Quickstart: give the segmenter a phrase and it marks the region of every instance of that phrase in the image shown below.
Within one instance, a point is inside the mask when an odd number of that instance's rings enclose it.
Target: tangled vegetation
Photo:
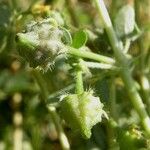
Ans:
[[[23,1],[13,0],[0,2],[0,96],[0,150],[60,150],[146,150],[150,149],[150,48],[150,0],[117,0],[113,1],[101,0],[47,0],[43,1],[39,0]]]

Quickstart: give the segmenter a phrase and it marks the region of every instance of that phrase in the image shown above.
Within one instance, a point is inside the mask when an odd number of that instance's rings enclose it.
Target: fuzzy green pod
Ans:
[[[17,34],[16,39],[19,54],[29,62],[30,66],[34,68],[38,67],[39,69],[46,70],[50,67],[50,65],[54,63],[57,57],[58,56],[66,52],[65,44],[66,46],[67,42],[64,40],[67,40],[66,35],[66,34],[64,36],[64,32],[66,33],[62,27],[60,27],[56,21],[52,18],[47,18],[37,22],[34,21],[28,24],[27,24],[25,32]],[[69,32],[67,32],[69,38],[71,38],[71,36],[69,34]]]
[[[71,94],[64,96],[60,102],[61,112],[62,117],[63,117],[66,122],[71,128],[74,131],[80,133],[83,137],[87,139],[90,138],[91,134],[91,130],[93,126],[102,120],[102,116],[107,116],[104,110],[103,109],[103,104],[101,103],[99,98],[93,96],[92,92],[84,92],[83,94],[79,95],[75,94]]]
[[[126,5],[122,7],[118,12],[114,20],[114,24],[115,30],[118,36],[119,37],[123,37],[133,32],[135,25],[135,14],[134,9],[133,7],[129,5]]]

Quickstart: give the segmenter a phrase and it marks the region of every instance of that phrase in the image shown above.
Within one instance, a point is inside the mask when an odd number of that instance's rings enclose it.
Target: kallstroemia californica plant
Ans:
[[[55,18],[51,17],[46,18],[40,21],[35,21],[28,24],[26,29],[24,33],[17,33],[17,41],[19,54],[29,63],[31,67],[41,70],[45,72],[49,69],[51,65],[55,63],[61,54],[69,60],[71,56],[74,60],[70,62],[73,70],[74,70],[75,80],[75,92],[62,95],[59,104],[61,115],[60,115],[66,122],[71,129],[81,134],[85,138],[90,138],[91,134],[91,130],[94,125],[102,121],[102,116],[107,118],[107,114],[103,109],[103,105],[98,97],[94,97],[93,90],[85,91],[84,89],[83,82],[84,74],[85,72],[83,68],[87,68],[87,70],[90,68],[113,69],[117,69],[116,65],[120,67],[119,71],[123,80],[128,93],[130,98],[133,105],[140,117],[142,122],[143,126],[148,134],[150,134],[150,121],[140,96],[135,86],[128,63],[128,59],[123,52],[123,47],[121,43],[120,37],[116,34],[109,17],[108,13],[102,0],[94,0],[96,7],[101,18],[105,28],[115,55],[115,59],[88,51],[86,49],[85,44],[87,40],[87,34],[84,30],[80,30],[76,32],[73,39],[70,32],[61,24],[61,25],[57,22]],[[65,135],[62,127],[60,123],[60,119],[56,111],[56,107],[48,104],[48,108],[53,118],[58,131],[61,144],[64,149],[69,149],[69,143]],[[92,60],[87,63],[84,59],[84,58]],[[131,33],[135,25],[132,25],[132,29],[129,29]],[[47,99],[46,94],[45,99]]]
[[[76,89],[74,94],[61,95],[61,100],[59,104],[61,116],[72,129],[73,130],[81,134],[85,138],[90,138],[91,134],[91,130],[94,125],[102,121],[102,117],[107,117],[107,115],[103,109],[103,105],[100,100],[99,97],[95,97],[92,90],[88,91],[84,91],[83,82],[83,72],[85,75],[86,70],[88,70],[88,66],[82,59],[82,57],[92,59],[101,62],[99,63],[95,62],[96,69],[99,64],[101,68],[104,62],[105,64],[113,68],[115,63],[114,59],[104,56],[103,56],[84,50],[84,46],[86,42],[87,38],[85,31],[81,30],[77,31],[73,40],[69,31],[62,26],[60,26],[56,20],[51,17],[46,18],[40,21],[34,21],[28,24],[27,25],[25,31],[17,34],[16,40],[18,47],[18,51],[21,56],[28,62],[30,66],[36,70],[36,74],[34,70],[34,75],[39,76],[38,70],[41,71],[46,72],[55,62],[60,55],[64,55],[67,59],[71,59],[70,63],[74,71],[76,83]],[[62,128],[58,122],[56,122],[58,116],[55,111],[55,107],[49,105],[48,108],[55,119],[53,120],[58,128],[62,132]],[[87,62],[90,67],[94,67],[94,62]],[[60,137],[60,141],[63,141],[62,137]],[[40,81],[39,77],[35,77],[39,80]],[[78,38],[81,38],[80,42]]]

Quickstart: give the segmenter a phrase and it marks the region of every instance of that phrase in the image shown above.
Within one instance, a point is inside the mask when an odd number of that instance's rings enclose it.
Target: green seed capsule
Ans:
[[[82,95],[72,94],[67,95],[60,101],[61,113],[62,116],[68,125],[76,132],[82,133],[81,134],[82,136],[87,139],[90,138],[91,134],[91,128],[96,124],[102,120],[102,115],[107,116],[104,110],[103,109],[103,105],[98,97],[94,97],[91,92],[84,92]]]
[[[19,54],[29,62],[30,66],[34,68],[38,67],[39,69],[46,70],[50,67],[50,65],[54,63],[58,55],[59,55],[66,52],[65,46],[66,42],[64,41],[64,37],[67,41],[66,34],[64,36],[64,32],[63,28],[60,28],[57,23],[53,18],[48,18],[41,21],[37,22],[34,21],[27,25],[26,30],[26,32],[22,33],[18,33],[17,36],[16,41],[18,46],[18,50]],[[71,36],[69,35],[68,35],[69,37]]]

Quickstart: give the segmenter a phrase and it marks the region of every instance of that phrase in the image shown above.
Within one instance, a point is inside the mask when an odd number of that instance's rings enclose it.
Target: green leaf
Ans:
[[[80,31],[76,32],[73,38],[73,42],[72,45],[73,47],[78,49],[79,48],[83,46],[84,46],[87,41],[87,35],[85,31],[83,30],[78,30]]]
[[[63,27],[61,27],[59,28],[63,31],[63,35],[62,40],[64,43],[64,44],[71,45],[72,43],[72,38],[70,32],[66,29]]]
[[[118,37],[122,37],[127,35],[133,32],[135,24],[135,15],[134,8],[132,6],[128,5],[124,6],[119,10],[119,11],[116,16],[115,20],[114,21],[114,25],[116,32],[118,36]]]

